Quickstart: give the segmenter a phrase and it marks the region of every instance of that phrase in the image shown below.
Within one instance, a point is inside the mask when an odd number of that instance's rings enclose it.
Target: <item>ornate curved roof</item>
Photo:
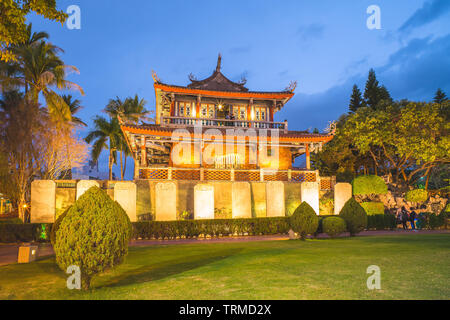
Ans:
[[[190,76],[191,83],[186,87],[193,89],[216,91],[243,92],[247,92],[249,91],[245,86],[245,81],[239,82],[241,83],[234,82],[225,77],[221,72],[221,55],[219,54],[216,68],[211,76],[203,80],[197,80],[193,78],[195,77]]]

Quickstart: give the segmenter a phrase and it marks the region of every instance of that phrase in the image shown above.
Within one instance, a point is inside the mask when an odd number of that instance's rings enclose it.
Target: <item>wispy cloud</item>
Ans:
[[[450,0],[429,0],[419,9],[414,12],[414,13],[399,29],[400,32],[409,32],[414,29],[420,27],[429,23],[442,16],[450,10]]]
[[[251,46],[249,45],[246,45],[242,46],[238,46],[230,48],[229,52],[233,54],[237,54],[246,53],[251,51]]]
[[[299,27],[297,31],[297,36],[303,41],[307,41],[311,39],[315,39],[320,38],[324,35],[325,26],[320,24],[314,23],[313,24],[305,25]]]

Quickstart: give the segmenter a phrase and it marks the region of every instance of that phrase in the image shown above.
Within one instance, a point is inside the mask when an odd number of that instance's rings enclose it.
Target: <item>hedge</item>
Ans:
[[[384,214],[384,204],[381,202],[364,202],[360,204],[364,209],[366,212],[368,216],[373,215],[380,215]]]
[[[324,219],[323,218],[322,224],[323,232],[327,234],[332,238],[337,236],[342,233],[346,232],[346,221],[338,216],[331,216]]]
[[[0,243],[32,242],[45,242],[49,241],[50,233],[51,227],[52,229],[52,224],[48,223],[43,223],[23,224],[13,223],[11,224],[0,224]]]
[[[426,190],[422,189],[415,189],[407,192],[406,195],[405,199],[410,202],[425,202],[428,198],[428,193]]]
[[[171,239],[182,238],[213,237],[236,235],[260,235],[281,234],[289,232],[289,221],[287,217],[275,217],[273,218],[230,219],[193,220],[163,221],[153,221],[137,222],[133,223],[133,239]]]
[[[368,219],[367,228],[369,230],[388,230],[395,229],[397,226],[396,219],[395,215],[391,214],[375,214],[373,215],[368,215]]]
[[[378,176],[374,175],[366,175],[360,176],[355,178],[352,182],[352,186],[353,194],[356,195],[383,194],[386,194],[388,190],[387,186],[382,178]]]
[[[145,221],[132,223],[133,227],[132,239],[167,239],[186,238],[211,237],[237,235],[241,236],[246,235],[262,235],[285,234],[290,230],[288,217],[276,217],[272,218],[232,219],[196,220],[172,221]],[[0,243],[35,242],[46,242],[50,241],[50,230],[52,230],[52,224],[48,223],[46,224],[0,224]],[[395,216],[391,214],[368,216],[368,222],[367,229],[383,230],[396,228]],[[325,216],[318,216],[319,220],[319,224],[316,234],[323,233],[323,219],[334,216],[327,215]],[[429,227],[427,219],[424,228]]]

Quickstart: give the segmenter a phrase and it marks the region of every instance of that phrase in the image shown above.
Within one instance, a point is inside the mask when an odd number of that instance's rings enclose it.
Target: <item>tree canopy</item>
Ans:
[[[11,50],[11,46],[17,45],[27,41],[27,32],[26,15],[32,12],[42,16],[47,19],[60,22],[62,25],[67,18],[67,14],[61,11],[56,8],[56,0],[2,0],[0,3],[1,18],[0,23],[0,60],[6,61],[15,60],[16,56]]]

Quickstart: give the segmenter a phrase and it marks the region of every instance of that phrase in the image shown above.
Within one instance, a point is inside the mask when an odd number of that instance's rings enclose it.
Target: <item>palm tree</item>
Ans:
[[[85,122],[84,122],[79,118],[75,116],[76,113],[80,111],[82,107],[80,104],[81,104],[80,100],[76,99],[73,99],[72,95],[62,95],[62,98],[69,108],[70,109],[71,117],[71,123],[76,126],[85,127],[87,126]]]
[[[145,120],[147,121],[152,120],[147,116],[151,113],[147,109],[146,111],[145,106],[147,102],[143,99],[139,99],[137,93],[134,98],[128,97],[123,101],[118,97],[115,99],[111,99],[108,104],[104,110],[109,116],[114,117],[119,116],[122,121],[137,124],[141,121]]]
[[[64,90],[71,89],[76,90],[84,94],[82,88],[78,85],[65,79],[70,72],[79,72],[77,68],[73,66],[65,65],[58,55],[64,51],[56,46],[44,40],[49,37],[45,32],[31,33],[31,24],[27,29],[29,36],[27,41],[22,44],[11,47],[11,50],[17,58],[17,61],[9,63],[2,62],[0,68],[0,79],[2,89],[14,87],[23,87],[27,97],[32,103],[37,103],[40,95],[42,93],[46,101],[50,114],[54,120],[60,122],[71,121],[71,115],[69,107],[65,102],[62,97],[57,94],[54,89]]]
[[[109,121],[105,118],[98,115],[94,120],[95,129],[89,132],[85,140],[88,144],[94,141],[93,146],[91,153],[92,159],[93,161],[98,162],[98,160],[102,150],[109,150],[108,169],[109,167],[109,180],[112,180],[112,166],[116,163],[117,155],[117,151],[121,144],[122,135],[118,119],[116,118],[110,118]]]
[[[104,110],[110,117],[116,118],[120,118],[120,120],[129,123],[137,124],[141,121],[151,119],[147,116],[151,113],[144,108],[147,102],[143,99],[139,99],[137,93],[134,98],[128,97],[123,101],[118,97],[115,99],[111,99],[107,105]],[[124,135],[122,133],[121,142],[119,147],[120,155],[121,179],[122,181],[124,179],[124,175],[126,171],[127,159],[131,154],[126,140]]]

